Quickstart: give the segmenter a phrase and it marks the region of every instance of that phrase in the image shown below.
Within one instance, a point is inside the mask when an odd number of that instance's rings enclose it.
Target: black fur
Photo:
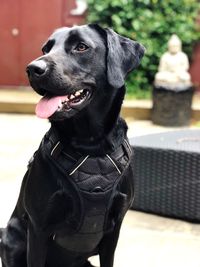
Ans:
[[[112,155],[122,147],[126,135],[127,127],[125,123],[119,116],[120,111],[125,92],[124,80],[129,72],[137,67],[145,49],[138,43],[121,36],[109,29],[104,29],[97,25],[86,25],[69,28],[61,28],[54,32],[46,43],[43,48],[44,55],[30,63],[27,68],[30,83],[36,92],[50,97],[68,95],[82,89],[87,89],[90,97],[81,104],[71,108],[58,110],[49,117],[52,131],[58,135],[64,151],[69,148],[80,155],[89,155],[95,160],[106,155]],[[45,155],[44,151],[50,142],[45,136],[23,180],[18,201],[7,227],[0,231],[1,240],[0,249],[3,267],[87,267],[91,266],[87,259],[93,255],[99,254],[101,267],[113,267],[114,253],[117,243],[122,220],[133,198],[132,175],[132,168],[130,163],[125,170],[121,170],[123,175],[113,188],[111,199],[107,208],[106,226],[102,238],[92,250],[85,252],[69,251],[59,245],[54,239],[54,234],[62,232],[69,236],[73,230],[78,231],[79,220],[71,222],[74,215],[77,219],[83,211],[78,202],[74,202],[73,188],[69,186],[71,177],[66,175],[65,179],[57,175],[56,164],[50,164]],[[86,247],[88,241],[86,236],[84,241]],[[125,153],[124,161],[129,162]],[[119,166],[125,166],[123,162]],[[71,229],[69,234],[67,228]]]

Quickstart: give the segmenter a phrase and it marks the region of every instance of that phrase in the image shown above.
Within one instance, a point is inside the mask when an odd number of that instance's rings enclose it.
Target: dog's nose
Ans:
[[[26,71],[28,75],[28,77],[35,77],[35,76],[39,77],[45,74],[47,70],[47,63],[43,60],[36,60],[34,61],[33,61],[27,66]]]

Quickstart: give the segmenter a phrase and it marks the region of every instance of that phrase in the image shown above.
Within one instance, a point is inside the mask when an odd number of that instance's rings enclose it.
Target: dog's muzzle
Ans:
[[[35,60],[33,61],[27,66],[26,71],[29,78],[30,79],[36,78],[40,78],[40,77],[45,75],[47,73],[48,67],[47,63],[44,60],[40,59],[39,60]]]

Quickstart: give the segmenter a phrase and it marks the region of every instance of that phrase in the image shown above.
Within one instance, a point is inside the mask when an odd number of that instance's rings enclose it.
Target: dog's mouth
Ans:
[[[55,114],[58,113],[75,113],[70,111],[73,111],[71,110],[78,111],[80,110],[87,105],[88,101],[91,97],[92,93],[92,91],[87,89],[81,89],[83,90],[78,90],[74,93],[66,94],[68,95],[59,96],[45,95],[45,96],[41,98],[36,107],[36,115],[41,118],[45,118],[45,119],[49,118]]]

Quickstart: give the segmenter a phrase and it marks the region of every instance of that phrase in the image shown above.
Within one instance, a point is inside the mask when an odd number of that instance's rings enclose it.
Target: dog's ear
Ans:
[[[108,81],[111,86],[115,88],[119,88],[123,86],[125,82],[125,79],[128,73],[136,68],[139,64],[144,54],[145,50],[145,49],[142,45],[137,42],[131,40],[122,36],[121,36],[112,30],[110,29],[106,29],[107,37],[107,73]]]

